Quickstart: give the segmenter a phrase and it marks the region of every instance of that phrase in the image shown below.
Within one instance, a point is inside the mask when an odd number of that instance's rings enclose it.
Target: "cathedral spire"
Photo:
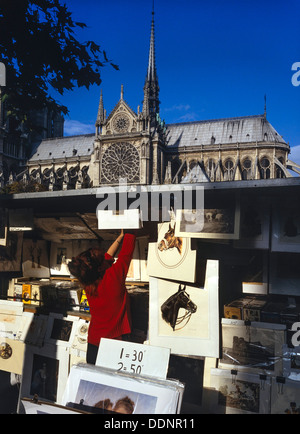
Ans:
[[[101,88],[101,92],[99,104],[97,118],[96,122],[96,126],[99,126],[103,125],[105,118],[103,100],[102,90]]]
[[[148,115],[156,115],[156,113],[159,113],[159,89],[157,73],[156,69],[155,54],[155,43],[154,20],[154,1],[153,3],[152,16],[151,29],[150,44],[148,66],[147,71],[144,88],[143,114]]]

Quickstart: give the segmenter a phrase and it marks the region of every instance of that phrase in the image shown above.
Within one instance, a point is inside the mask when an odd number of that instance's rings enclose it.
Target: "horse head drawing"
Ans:
[[[197,311],[197,307],[191,300],[189,295],[186,291],[186,285],[182,288],[180,284],[178,290],[178,291],[167,299],[162,305],[161,308],[162,317],[172,328],[175,332],[175,327],[180,324],[185,320],[187,320],[182,328],[186,326],[191,317],[191,315]],[[178,317],[179,309],[181,308],[185,309],[185,313],[182,317]]]
[[[176,248],[180,255],[182,252],[182,247],[183,243],[182,238],[178,237],[175,236],[175,227],[176,223],[175,222],[173,229],[170,222],[168,231],[165,233],[164,237],[158,244],[158,248],[160,251],[164,251],[169,249]]]

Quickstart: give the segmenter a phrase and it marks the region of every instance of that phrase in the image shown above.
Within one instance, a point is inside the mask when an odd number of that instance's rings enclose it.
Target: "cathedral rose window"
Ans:
[[[104,153],[102,159],[101,182],[115,183],[118,184],[120,179],[126,178],[129,183],[139,182],[140,178],[139,174],[140,172],[140,160],[138,151],[136,147],[129,143],[124,142],[120,143],[111,144]]]

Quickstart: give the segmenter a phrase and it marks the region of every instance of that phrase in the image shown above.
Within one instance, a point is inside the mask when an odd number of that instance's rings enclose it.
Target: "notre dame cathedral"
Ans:
[[[165,124],[160,117],[159,86],[155,58],[154,12],[152,18],[148,67],[143,91],[144,95],[142,107],[138,107],[137,112],[133,111],[125,101],[123,85],[121,89],[120,99],[110,114],[105,113],[103,94],[101,90],[98,114],[95,113],[95,134],[45,139],[41,140],[27,164],[27,168],[22,176],[42,184],[49,190],[55,190],[90,187],[105,185],[118,185],[122,179],[129,184],[147,185],[152,184],[214,182],[292,177],[289,168],[298,173],[300,168],[288,159],[290,149],[289,145],[268,121],[265,113],[259,115],[171,124]]]

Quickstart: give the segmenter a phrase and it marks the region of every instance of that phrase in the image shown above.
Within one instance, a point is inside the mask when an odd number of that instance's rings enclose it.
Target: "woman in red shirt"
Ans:
[[[91,317],[88,336],[87,363],[95,364],[100,341],[102,337],[114,339],[122,339],[122,335],[127,334],[131,332],[129,301],[129,297],[126,289],[125,282],[135,246],[136,236],[128,233],[124,235],[122,231],[118,238],[117,238],[105,254],[101,249],[96,248],[92,248],[82,253],[75,258],[68,264],[71,274],[76,277],[85,290],[89,304]],[[122,247],[115,263],[114,256],[122,243]]]

